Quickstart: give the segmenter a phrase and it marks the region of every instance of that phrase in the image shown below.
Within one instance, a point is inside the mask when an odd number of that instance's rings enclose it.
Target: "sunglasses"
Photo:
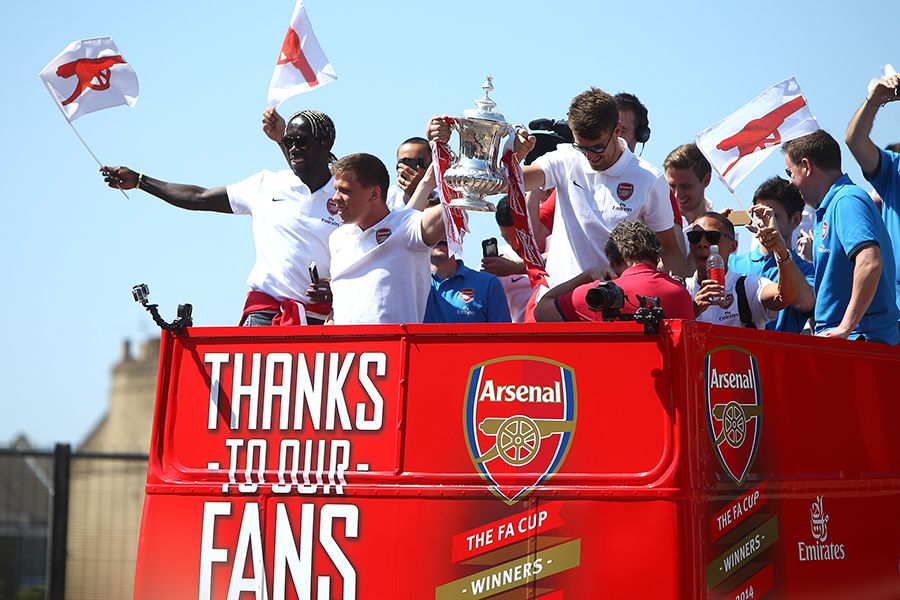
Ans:
[[[699,243],[704,236],[711,245],[717,245],[720,241],[722,236],[730,238],[728,235],[715,230],[704,230],[701,229],[689,231],[686,235],[690,244],[694,245]]]
[[[615,127],[611,132],[606,141],[605,144],[601,144],[590,146],[584,146],[574,143],[572,145],[575,149],[585,154],[591,153],[594,154],[603,154],[608,147],[615,131]]]
[[[288,136],[286,135],[282,137],[281,142],[284,148],[289,148],[296,146],[302,149],[309,148],[315,139],[305,136]]]

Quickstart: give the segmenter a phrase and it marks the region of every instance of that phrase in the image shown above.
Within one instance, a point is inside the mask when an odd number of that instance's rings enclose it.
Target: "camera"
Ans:
[[[133,286],[132,291],[134,301],[142,304],[146,302],[149,296],[149,286],[143,283]]]
[[[586,303],[591,310],[599,312],[602,311],[604,318],[617,318],[624,305],[624,291],[612,281],[605,281],[599,283],[593,288],[587,291],[586,298]]]
[[[483,257],[495,257],[499,256],[497,238],[489,238],[482,241]]]

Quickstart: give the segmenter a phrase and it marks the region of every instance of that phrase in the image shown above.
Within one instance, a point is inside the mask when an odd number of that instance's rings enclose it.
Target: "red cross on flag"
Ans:
[[[777,147],[786,142],[815,132],[820,128],[795,79],[790,78],[771,87],[737,111],[697,135],[696,144],[731,191],[772,153]]]
[[[121,55],[110,36],[73,41],[40,72],[40,77],[50,93],[70,122],[79,117],[91,112],[124,104],[134,108],[138,95],[138,80],[134,71]]]
[[[288,30],[284,39],[269,87],[268,98],[268,107],[277,107],[287,99],[335,80],[337,77],[330,63],[319,45],[303,4],[303,0],[297,0]]]

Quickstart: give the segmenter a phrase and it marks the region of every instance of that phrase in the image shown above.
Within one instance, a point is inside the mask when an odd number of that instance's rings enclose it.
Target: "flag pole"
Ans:
[[[101,168],[104,166],[87,144],[68,117],[58,101],[47,83],[42,80],[42,81],[50,94],[53,101],[70,127],[84,147]],[[124,190],[120,188],[116,188],[122,193],[125,198],[130,199]]]

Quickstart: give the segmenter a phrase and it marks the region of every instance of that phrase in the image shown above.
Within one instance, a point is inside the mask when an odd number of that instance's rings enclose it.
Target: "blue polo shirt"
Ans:
[[[899,315],[895,295],[895,262],[886,227],[869,195],[861,188],[853,184],[847,175],[843,174],[832,186],[816,210],[816,221],[813,240],[814,244],[815,286],[817,298],[815,316],[817,333],[838,326],[849,303],[852,290],[854,265],[851,259],[859,249],[874,243],[879,246],[882,257],[882,269],[874,298],[860,322],[851,334],[850,340],[864,335],[867,339],[895,345],[900,343],[897,321]]]
[[[882,217],[893,245],[895,267],[897,304],[900,308],[900,154],[880,149],[880,156],[878,166],[874,174],[865,174],[868,179],[882,199]]]
[[[774,282],[778,280],[778,269],[774,254],[763,255],[757,248],[748,253],[738,256],[732,254],[729,258],[728,269],[741,275],[755,275],[764,277]],[[812,313],[803,314],[792,307],[788,307],[780,311],[776,321],[771,321],[767,324],[766,329],[792,333],[801,333],[805,324]],[[792,250],[791,255],[795,263],[811,287],[815,288],[815,268],[813,264],[802,259],[797,253]]]
[[[457,271],[447,279],[441,280],[432,272],[431,288],[424,318],[424,323],[462,323],[511,322],[507,300],[502,285],[497,277],[491,274],[472,270],[465,266],[462,261],[458,261]]]

